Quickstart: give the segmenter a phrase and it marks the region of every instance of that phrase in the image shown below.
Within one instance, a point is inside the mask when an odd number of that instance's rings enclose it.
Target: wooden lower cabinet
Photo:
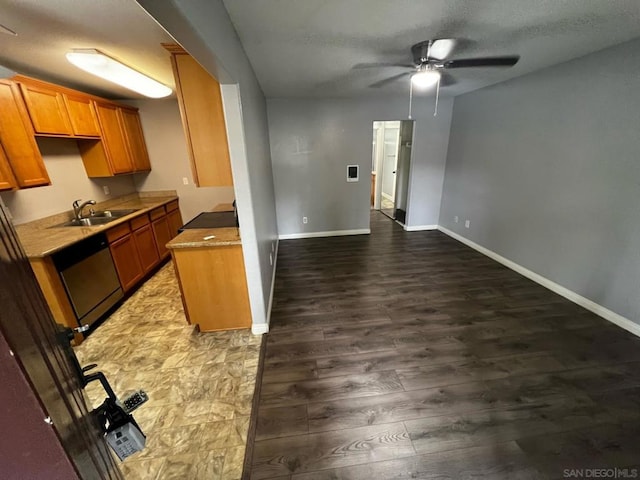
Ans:
[[[177,209],[167,213],[167,218],[172,239],[174,237],[178,234],[178,230],[183,226],[183,220],[179,209]]]
[[[139,281],[144,277],[144,271],[138,253],[135,240],[133,234],[129,234],[121,238],[110,244],[110,249],[118,276],[122,287],[125,293],[129,290]]]
[[[147,273],[157,265],[160,259],[153,232],[151,225],[148,224],[132,232],[141,265],[144,273]]]
[[[158,250],[161,259],[167,258],[170,254],[170,251],[166,248],[166,244],[176,235],[171,233],[168,219],[166,215],[152,221],[152,227],[154,236]]]
[[[176,248],[172,250],[175,269],[178,277],[188,322],[199,326],[200,331],[211,331],[246,328],[250,328],[252,322],[242,249],[241,245],[188,248]]]

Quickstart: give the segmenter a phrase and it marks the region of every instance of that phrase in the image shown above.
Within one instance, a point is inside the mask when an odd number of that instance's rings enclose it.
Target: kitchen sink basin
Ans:
[[[96,211],[91,215],[87,218],[91,219],[94,218],[119,218],[133,213],[137,211],[137,209],[123,209],[121,210],[108,210]]]
[[[98,226],[107,224],[127,215],[131,214],[137,211],[137,209],[122,209],[120,210],[110,210],[96,211],[91,215],[87,217],[79,219],[73,219],[64,223],[54,226],[57,227],[75,227]]]

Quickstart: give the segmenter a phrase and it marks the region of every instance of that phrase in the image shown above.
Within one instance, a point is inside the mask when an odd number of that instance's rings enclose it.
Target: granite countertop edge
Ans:
[[[235,227],[221,227],[219,228],[197,229],[185,230],[169,242],[166,246],[169,249],[207,248],[224,246],[241,245],[241,239],[239,233],[239,229]],[[204,238],[212,236],[216,238]]]
[[[57,215],[15,226],[16,231],[28,258],[42,258],[47,257],[63,249],[87,238],[127,222],[156,208],[167,204],[178,199],[177,195],[150,196],[140,195],[135,198],[128,196],[121,199],[122,201],[118,203],[118,199],[114,199],[105,204],[97,204],[96,208],[126,209],[137,208],[135,212],[117,219],[105,225],[81,227],[56,227],[52,222],[62,223],[71,218],[70,213],[66,212]],[[62,217],[67,216],[66,220]]]

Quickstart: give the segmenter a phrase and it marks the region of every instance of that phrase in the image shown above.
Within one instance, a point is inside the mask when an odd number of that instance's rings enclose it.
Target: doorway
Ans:
[[[373,126],[372,151],[372,170],[371,207],[404,225],[406,220],[408,204],[408,192],[414,120],[403,120],[401,121],[374,121]]]

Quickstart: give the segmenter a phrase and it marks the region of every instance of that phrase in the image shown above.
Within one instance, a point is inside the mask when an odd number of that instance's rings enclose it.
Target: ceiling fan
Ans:
[[[454,84],[456,80],[445,70],[461,68],[492,67],[510,67],[516,64],[520,57],[516,55],[508,56],[459,59],[448,60],[457,43],[457,39],[436,39],[419,42],[411,47],[411,52],[414,64],[390,63],[362,63],[354,65],[353,69],[385,67],[402,67],[408,69],[408,71],[395,75],[369,85],[369,87],[378,88],[410,75],[412,86],[424,88],[442,83],[443,86]]]

